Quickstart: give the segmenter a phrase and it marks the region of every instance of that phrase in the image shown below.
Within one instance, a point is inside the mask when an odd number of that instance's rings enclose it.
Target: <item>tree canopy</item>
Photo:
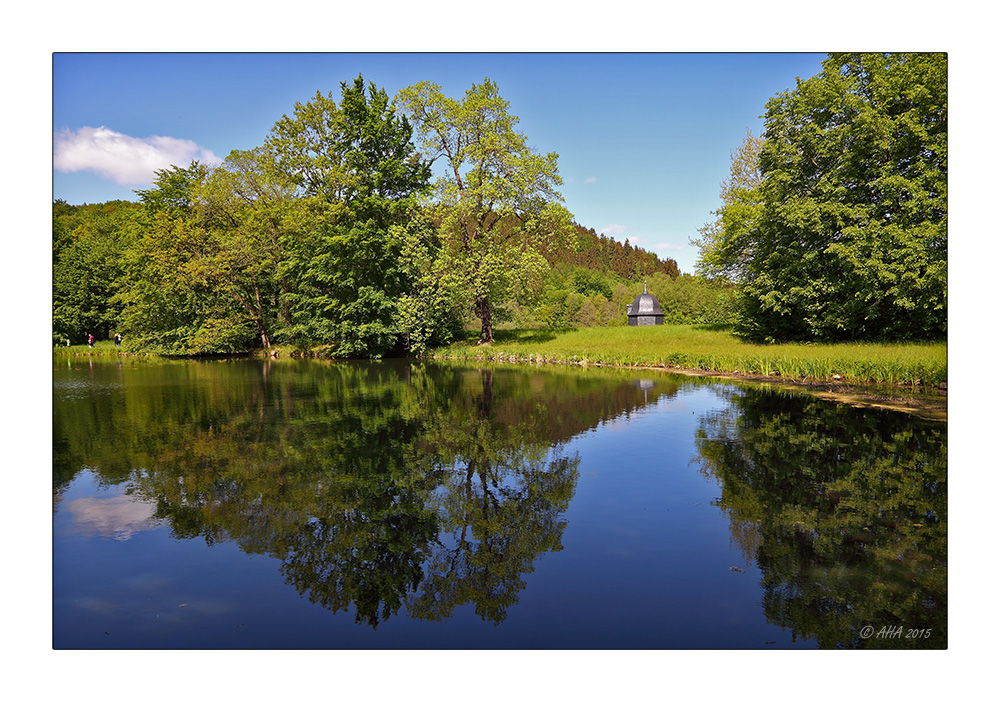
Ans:
[[[320,95],[306,106],[297,105],[295,119],[285,117],[277,123],[267,144],[278,153],[277,162],[305,164],[296,171],[307,192],[315,195],[322,203],[322,216],[316,227],[291,245],[285,272],[297,280],[300,288],[290,296],[294,306],[294,322],[287,334],[292,339],[332,344],[338,355],[382,355],[415,342],[408,332],[419,326],[425,333],[415,335],[418,346],[434,334],[412,320],[414,298],[428,303],[419,310],[429,319],[436,319],[448,304],[436,277],[419,268],[438,246],[435,237],[418,213],[417,197],[429,187],[430,167],[418,159],[411,141],[412,127],[390,104],[386,92],[358,77],[352,84],[342,83],[342,98],[339,105]]]
[[[768,101],[762,143],[745,143],[734,159],[732,187],[726,187],[715,230],[702,230],[701,270],[728,275],[741,286],[738,332],[753,340],[913,339],[941,337],[947,330],[947,62],[944,54],[833,54],[824,62],[822,72]],[[756,150],[760,178],[745,166]]]
[[[563,200],[557,189],[562,182],[558,172],[556,152],[540,155],[528,146],[526,136],[515,129],[519,118],[509,113],[509,103],[500,96],[497,84],[488,79],[469,88],[461,100],[444,96],[439,85],[426,81],[403,89],[395,100],[415,124],[424,154],[431,162],[444,158],[446,174],[436,181],[436,192],[442,220],[441,231],[445,241],[445,254],[463,280],[481,323],[480,343],[492,342],[494,309],[501,301],[538,289],[547,263],[538,251],[554,238],[568,245],[573,234],[570,214],[560,204]]]

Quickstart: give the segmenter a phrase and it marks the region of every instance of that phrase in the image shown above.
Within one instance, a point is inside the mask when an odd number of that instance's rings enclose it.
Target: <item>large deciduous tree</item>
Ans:
[[[205,217],[199,202],[200,193],[212,170],[203,164],[194,162],[184,168],[175,166],[157,171],[152,187],[147,190],[136,190],[143,205],[129,234],[130,244],[125,253],[126,281],[116,298],[123,307],[122,328],[126,337],[139,347],[167,353],[196,353],[241,350],[252,344],[252,331],[238,321],[239,311],[225,291],[214,289],[208,275],[210,267],[207,263],[216,253],[217,246],[205,226]]]
[[[288,299],[293,285],[280,269],[286,257],[286,248],[311,221],[307,200],[294,198],[295,184],[288,174],[277,168],[272,153],[262,147],[247,151],[233,150],[221,166],[210,174],[198,190],[198,211],[206,233],[206,249],[190,273],[207,287],[223,294],[233,302],[239,313],[232,320],[240,325],[251,325],[264,348],[268,348],[276,331],[292,323]]]
[[[763,145],[759,155],[761,182],[721,208],[722,231],[702,253],[702,265],[734,273],[741,286],[742,309],[736,330],[751,339],[896,339],[941,337],[947,330],[947,62],[944,54],[833,54],[824,62],[822,72],[768,101]]]
[[[305,191],[323,204],[322,223],[293,247],[285,270],[299,282],[298,292],[293,295],[295,322],[292,328],[294,338],[329,343],[338,356],[380,356],[400,349],[419,350],[439,329],[449,303],[444,272],[435,267],[437,241],[432,226],[418,211],[417,195],[429,188],[430,165],[422,163],[411,140],[413,131],[406,117],[391,107],[386,92],[358,77],[350,84],[341,82],[342,96],[339,104],[319,94],[308,105],[296,105],[294,118],[285,117],[275,125],[267,144]]]
[[[207,353],[239,350],[255,346],[270,347],[275,331],[290,323],[290,313],[281,296],[289,293],[290,282],[279,272],[286,244],[308,221],[305,203],[293,197],[297,186],[276,167],[269,152],[259,147],[250,151],[233,151],[218,168],[211,169],[199,164],[159,171],[152,189],[137,191],[143,202],[143,222],[137,226],[129,253],[130,283],[119,296],[125,307],[125,333],[144,346],[174,353]]]
[[[557,153],[539,154],[528,146],[525,135],[515,130],[519,119],[509,113],[509,103],[501,97],[497,85],[488,79],[469,88],[461,101],[443,96],[439,85],[425,81],[403,89],[395,99],[416,128],[424,154],[432,162],[442,158],[445,174],[435,182],[442,223],[443,251],[455,273],[459,276],[481,322],[480,344],[492,342],[494,311],[500,302],[536,289],[548,265],[540,252],[554,237],[568,243],[573,233],[570,215],[560,204]]]

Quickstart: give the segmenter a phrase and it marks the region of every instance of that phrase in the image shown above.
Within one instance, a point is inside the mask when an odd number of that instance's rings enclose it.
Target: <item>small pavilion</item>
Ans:
[[[634,299],[633,303],[627,306],[628,326],[642,326],[663,325],[663,315],[658,301],[656,297],[648,293],[646,282],[644,280],[644,291]]]

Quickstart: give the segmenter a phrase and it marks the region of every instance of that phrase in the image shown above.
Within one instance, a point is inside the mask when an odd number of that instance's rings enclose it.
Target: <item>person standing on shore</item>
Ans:
[[[93,343],[94,339],[93,335],[88,333],[88,347],[91,348],[93,347]]]

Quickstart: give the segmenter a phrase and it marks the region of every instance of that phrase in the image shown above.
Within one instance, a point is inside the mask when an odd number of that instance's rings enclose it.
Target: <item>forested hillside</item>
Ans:
[[[593,228],[588,229],[581,225],[574,223],[576,238],[576,246],[558,248],[542,251],[549,264],[565,263],[620,277],[629,280],[659,272],[675,278],[680,274],[676,262],[671,259],[661,260],[657,255],[631,245],[627,239],[623,244],[602,234],[598,235]]]

